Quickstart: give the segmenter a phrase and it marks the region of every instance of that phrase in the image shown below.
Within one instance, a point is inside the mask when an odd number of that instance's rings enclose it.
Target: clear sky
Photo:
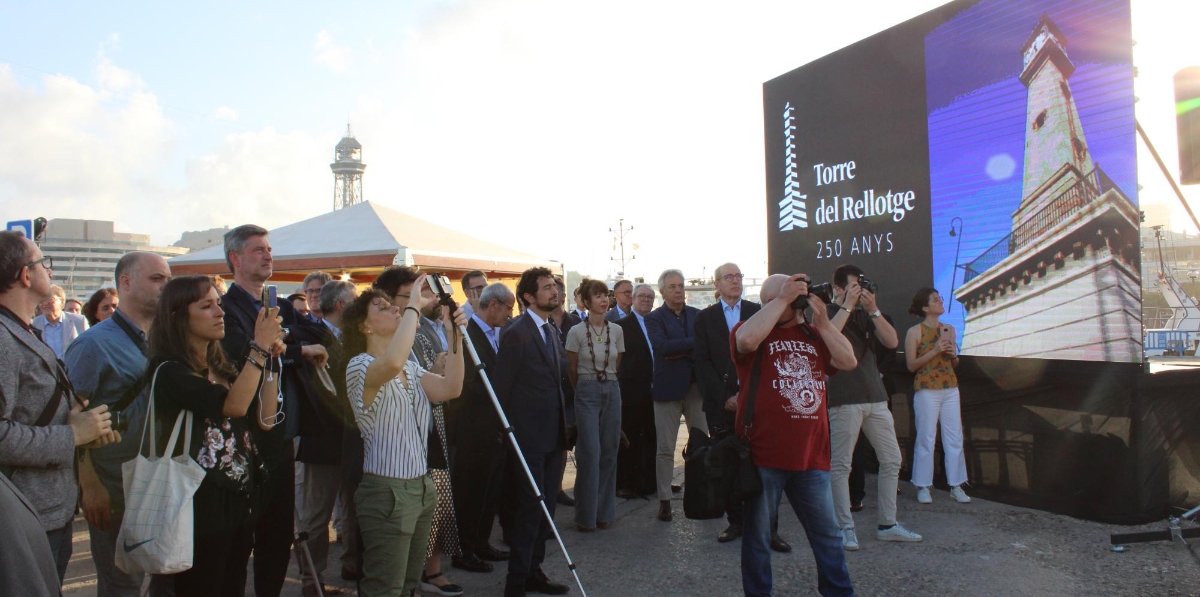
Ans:
[[[762,82],[939,5],[939,0],[811,2],[471,0],[410,0],[371,3],[8,2],[0,6],[0,215],[9,220],[40,216],[115,220],[119,231],[149,233],[156,243],[170,244],[184,231],[251,222],[273,228],[325,212],[332,207],[331,155],[349,120],[364,148],[365,198],[443,225],[476,232],[479,237],[564,262],[568,268],[599,276],[610,273],[614,229],[620,217],[635,228],[626,242],[639,245],[628,273],[653,278],[664,267],[677,267],[697,276],[730,259],[751,275],[766,273]],[[1200,46],[1194,43],[1200,3],[1133,0],[1137,115],[1173,171],[1177,168],[1172,75],[1186,65],[1200,65]],[[1139,141],[1139,198],[1151,219],[1195,232]],[[1200,189],[1185,190],[1199,208]]]

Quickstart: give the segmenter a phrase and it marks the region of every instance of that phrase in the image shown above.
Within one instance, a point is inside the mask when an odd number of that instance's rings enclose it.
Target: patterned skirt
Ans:
[[[433,480],[438,494],[438,503],[433,516],[426,558],[433,556],[435,550],[440,548],[444,555],[461,556],[462,554],[454,506],[454,502],[449,469],[430,468],[429,473]],[[446,462],[450,461],[449,455],[446,451],[447,439],[443,405],[433,405],[433,413],[435,425]]]

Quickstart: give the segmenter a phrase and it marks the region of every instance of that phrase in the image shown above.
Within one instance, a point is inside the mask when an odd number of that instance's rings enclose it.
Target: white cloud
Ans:
[[[337,44],[326,30],[322,30],[317,34],[313,49],[313,59],[314,63],[323,65],[336,72],[342,73],[347,71],[352,53],[349,48]]]
[[[38,86],[22,86],[8,65],[0,65],[0,209],[14,218],[35,216],[114,220],[118,230],[151,234],[153,243],[171,244],[185,231],[253,221],[272,228],[320,213],[331,203],[327,164],[336,136],[317,140],[302,132],[282,133],[269,129],[227,135],[216,146],[196,157],[178,155],[178,125],[165,116],[155,95],[141,88],[136,74],[125,93],[111,93],[64,76],[45,76]],[[236,112],[224,106],[213,115],[236,116]]]
[[[237,122],[239,116],[237,111],[230,107],[226,106],[219,106],[213,113],[211,117],[216,120],[221,120],[231,122]]]

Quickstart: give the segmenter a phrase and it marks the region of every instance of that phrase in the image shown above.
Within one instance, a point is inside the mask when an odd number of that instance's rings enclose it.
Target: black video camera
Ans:
[[[807,294],[797,297],[790,306],[794,309],[807,309],[809,305],[808,296],[815,295],[827,304],[832,301],[833,291],[832,285],[828,283],[811,284],[811,280],[807,278],[804,280],[809,283]]]
[[[450,280],[444,273],[431,273],[426,275],[426,280],[430,288],[439,299],[439,303],[449,308],[452,313],[458,307],[452,297],[453,293],[453,288]]]

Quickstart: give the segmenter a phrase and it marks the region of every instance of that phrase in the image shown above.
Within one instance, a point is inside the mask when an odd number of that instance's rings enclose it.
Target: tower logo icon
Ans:
[[[783,124],[785,139],[785,174],[783,186],[783,197],[779,202],[779,228],[780,232],[789,231],[795,228],[808,228],[805,200],[807,195],[801,194],[797,174],[795,147],[795,129],[793,112],[794,108],[787,101],[783,111]]]

